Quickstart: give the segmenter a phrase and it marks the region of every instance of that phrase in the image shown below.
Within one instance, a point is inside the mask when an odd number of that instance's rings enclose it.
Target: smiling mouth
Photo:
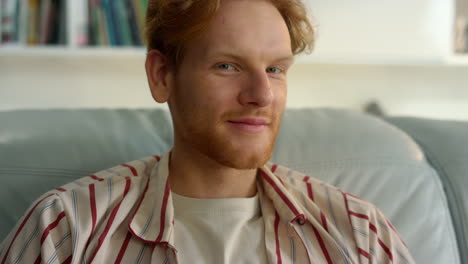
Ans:
[[[230,124],[241,131],[257,133],[261,132],[266,129],[269,125],[269,123],[266,119],[260,118],[240,118],[242,119],[230,120],[227,122]]]

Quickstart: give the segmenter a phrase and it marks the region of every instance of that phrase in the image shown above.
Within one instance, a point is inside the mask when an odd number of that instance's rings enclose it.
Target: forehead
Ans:
[[[193,43],[199,55],[208,58],[221,53],[227,53],[236,55],[242,57],[257,58],[255,59],[292,56],[290,35],[286,23],[277,9],[269,0],[223,0],[219,9],[215,16],[209,24],[205,32],[198,37]]]

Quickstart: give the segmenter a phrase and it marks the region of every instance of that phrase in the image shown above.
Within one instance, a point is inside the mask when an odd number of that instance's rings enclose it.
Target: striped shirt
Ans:
[[[0,247],[0,264],[15,263],[177,263],[177,250],[174,246],[174,211],[168,175],[169,152],[160,157],[152,156],[120,165],[80,179],[46,193],[34,202]],[[259,196],[265,227],[265,243],[268,263],[414,263],[409,251],[393,226],[375,206],[341,190],[295,171],[270,163],[258,169]]]

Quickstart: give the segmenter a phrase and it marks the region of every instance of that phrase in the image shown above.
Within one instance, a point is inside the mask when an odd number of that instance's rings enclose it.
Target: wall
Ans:
[[[360,109],[371,100],[376,99],[389,114],[400,115],[413,115],[437,118],[468,119],[468,82],[467,67],[425,66],[352,65],[296,64],[291,70],[289,77],[288,107],[332,107]],[[0,110],[19,108],[102,107],[161,107],[152,100],[146,80],[143,63],[143,57],[133,58],[95,58],[91,60],[77,57],[69,58],[58,57],[45,59],[41,57],[34,59],[13,57],[9,58],[4,56],[0,62]]]
[[[364,57],[375,56],[387,56],[428,58],[429,57],[435,58],[448,55],[452,52],[454,13],[455,5],[454,0],[393,0],[389,1],[363,0],[346,1],[342,0],[306,0],[318,31],[318,40],[316,52],[325,56],[360,56]]]
[[[468,17],[468,1],[466,0],[458,0],[457,3],[457,15],[462,15],[466,17]]]

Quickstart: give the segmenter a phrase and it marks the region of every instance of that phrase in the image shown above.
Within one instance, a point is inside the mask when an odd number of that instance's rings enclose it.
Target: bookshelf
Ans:
[[[1,40],[1,48],[12,51],[22,48],[26,49],[39,47],[38,51],[43,46],[57,47],[58,51],[64,47],[78,49],[89,46],[96,47],[143,47],[142,34],[146,9],[149,0],[3,0],[0,15],[2,19],[0,24]]]
[[[143,47],[94,47],[90,46],[86,47],[82,47],[62,46],[58,47],[42,46],[27,47],[21,46],[12,46],[8,47],[4,47],[0,48],[0,56],[19,57],[60,57],[77,58],[82,57],[86,58],[99,57],[104,58],[109,57],[130,58],[135,57],[144,58],[146,52]]]
[[[149,0],[6,0],[7,5],[2,14],[5,15],[6,10],[15,6],[18,17],[16,20],[19,26],[16,42],[0,44],[0,57],[45,58],[87,59],[91,61],[95,59],[108,59],[110,64],[117,59],[128,59],[141,60],[145,56],[145,51],[141,44],[141,39],[136,41],[136,34],[141,38],[141,32],[145,7]],[[297,62],[301,64],[387,65],[456,66],[468,66],[468,55],[457,53],[451,48],[447,48],[448,52],[436,54],[427,52],[423,54],[411,53],[396,53],[384,48],[376,47],[373,53],[361,53],[358,47],[340,52],[318,48],[312,55],[298,57]],[[23,3],[36,4],[36,17],[40,18],[47,13],[47,7],[58,5],[61,9],[62,15],[57,18],[61,23],[57,31],[65,35],[57,38],[63,42],[52,45],[46,45],[42,43],[28,44],[27,30],[32,27],[27,20],[31,17],[31,8]],[[316,16],[319,21],[336,20],[337,15],[332,15],[338,9],[329,8],[323,1],[311,0],[307,2],[316,10],[316,14],[324,14],[324,17]],[[334,30],[333,25],[329,28],[323,27],[319,33],[319,42],[329,44],[333,42],[335,46],[339,47],[343,41],[327,34],[327,29]],[[456,9],[452,17],[458,17],[464,14],[468,17],[468,0],[457,0]],[[117,30],[115,26],[116,22],[126,18],[127,22],[124,30]],[[2,23],[0,29],[3,33],[10,27],[3,24]],[[455,30],[450,29],[450,38],[455,38]],[[416,0],[421,3],[430,1],[441,2],[434,0]],[[129,29],[138,33],[129,35]],[[40,30],[45,26],[36,26]],[[124,35],[127,37],[115,37],[118,35]],[[451,12],[448,7],[445,12]],[[131,10],[125,13],[123,9]],[[450,41],[448,45],[455,45]],[[344,18],[343,21],[352,20]],[[391,23],[396,23],[392,18]],[[42,20],[36,18],[36,22]],[[402,2],[406,0],[396,0]]]

